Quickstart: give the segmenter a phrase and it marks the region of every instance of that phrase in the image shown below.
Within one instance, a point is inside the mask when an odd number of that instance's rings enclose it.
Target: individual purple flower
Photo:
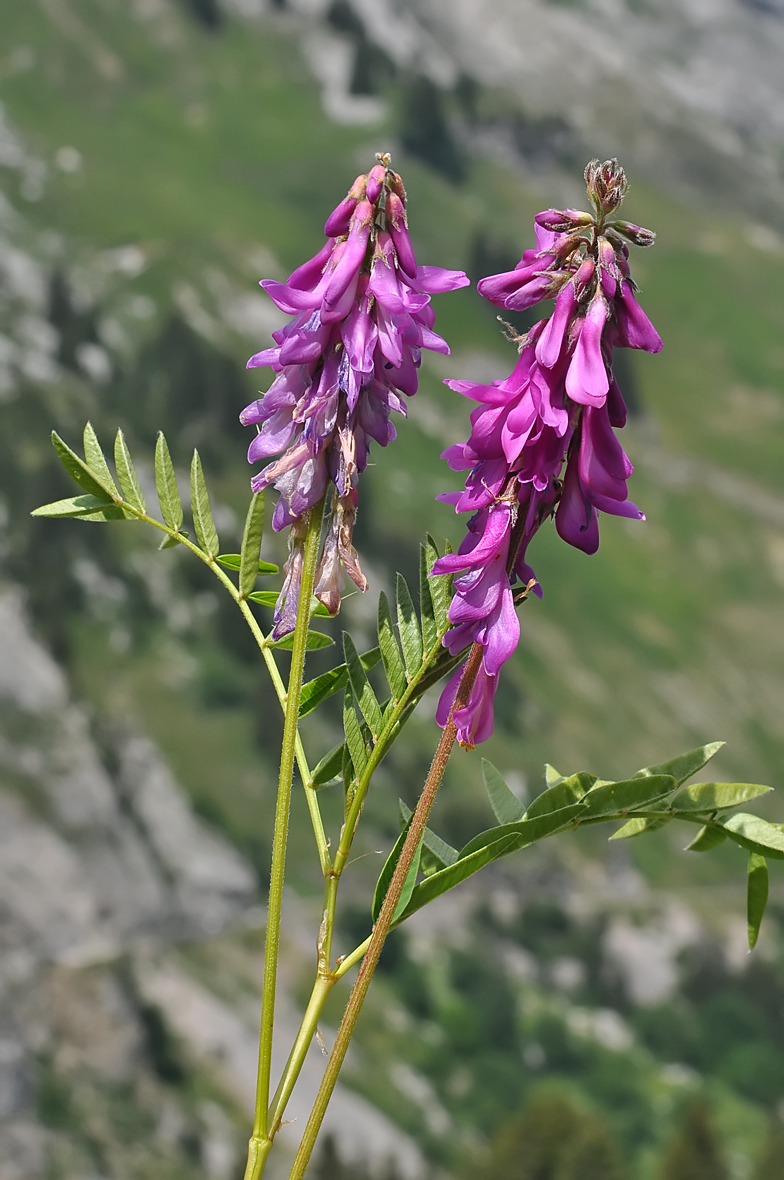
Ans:
[[[548,209],[535,217],[537,249],[526,251],[515,270],[481,279],[477,289],[499,308],[525,309],[548,297],[556,300],[551,318],[539,321],[518,343],[519,358],[509,378],[488,385],[450,380],[449,387],[479,403],[472,415],[469,441],[451,446],[443,455],[453,470],[469,470],[464,491],[440,496],[461,512],[474,512],[459,551],[437,560],[432,574],[455,574],[445,644],[454,656],[476,642],[482,647],[482,662],[467,704],[453,714],[460,743],[471,748],[491,735],[493,726],[493,705],[500,669],[516,648],[520,631],[514,605],[531,591],[541,596],[541,589],[526,559],[527,547],[543,523],[552,516],[561,539],[589,554],[599,549],[598,512],[642,520],[644,516],[628,498],[627,482],[633,469],[613,430],[625,425],[626,408],[613,371],[613,348],[630,347],[658,353],[663,343],[637,301],[629,266],[628,243],[649,247],[656,238],[649,230],[609,217],[618,210],[628,185],[616,160],[589,163],[585,176],[594,212]],[[461,665],[444,690],[436,717],[445,726],[464,670]]]
[[[417,266],[407,227],[405,191],[400,177],[390,169],[388,156],[378,157],[378,164],[359,178],[325,223],[327,242],[318,254],[294,271],[287,283],[265,280],[260,283],[280,309],[295,318],[272,334],[276,345],[251,356],[247,368],[270,366],[276,375],[267,393],[244,409],[239,420],[259,430],[248,451],[249,462],[267,462],[250,483],[255,493],[273,484],[280,496],[272,519],[274,530],[292,527],[333,488],[331,518],[317,571],[316,594],[333,615],[339,609],[344,570],[360,589],[368,587],[351,542],[357,507],[356,481],[367,464],[371,440],[384,447],[396,437],[390,411],[406,414],[405,398],[416,394],[422,347],[449,354],[447,343],[433,331],[434,315],[429,296],[468,284],[465,273]],[[273,635],[276,639],[294,629],[300,581],[290,572],[277,605]],[[299,541],[294,544],[287,568],[295,571]]]

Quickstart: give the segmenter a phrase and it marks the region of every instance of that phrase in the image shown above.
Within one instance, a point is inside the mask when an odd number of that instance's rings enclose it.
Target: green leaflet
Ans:
[[[156,440],[154,464],[157,495],[163,520],[168,527],[178,533],[182,528],[184,517],[182,504],[177,484],[176,476],[168,445],[163,433],[159,432]]]
[[[146,515],[147,509],[146,504],[134,465],[129,452],[122,430],[118,430],[115,440],[114,455],[118,480],[124,501],[139,513]]]
[[[769,876],[765,856],[752,852],[749,857],[747,885],[747,916],[749,949],[753,949],[757,941],[768,898],[769,886]]]
[[[246,596],[249,600],[267,607],[274,608],[277,602],[279,595],[279,591],[254,591]],[[219,563],[223,564],[221,557],[218,558]]]
[[[672,820],[673,816],[669,814],[655,817],[633,817],[608,838],[611,840],[631,838],[649,832],[658,830]]]
[[[524,807],[513,793],[499,772],[489,760],[482,758],[482,775],[492,809],[499,824],[512,823],[522,819],[525,811]]]
[[[75,518],[84,517],[104,510],[113,512],[118,514],[117,519],[123,518],[122,511],[110,500],[85,493],[82,495],[56,501],[33,510],[31,515],[38,517],[59,518]]]
[[[105,457],[92,424],[88,420],[83,433],[83,441],[85,461],[90,470],[95,474],[101,485],[107,488],[115,499],[120,499],[120,495],[112,477]]]
[[[383,661],[385,673],[395,702],[400,700],[407,687],[407,678],[402,656],[395,634],[389,605],[386,594],[382,591],[379,597],[378,608],[378,621],[377,626],[380,654]]]
[[[460,860],[481,848],[500,840],[508,835],[515,835],[518,841],[517,847],[521,848],[546,837],[567,826],[577,817],[582,817],[585,802],[581,800],[560,808],[532,818],[528,814],[521,820],[489,829],[473,838],[460,852]]]
[[[664,774],[672,776],[678,785],[682,785],[686,780],[699,770],[724,746],[725,742],[712,742],[704,745],[664,763],[640,769],[634,777],[639,777]]]
[[[439,638],[443,636],[449,628],[448,612],[451,599],[451,575],[444,575],[430,576],[429,580],[430,588],[430,594],[434,610],[438,634]],[[428,574],[432,571],[433,566],[439,557],[438,550],[432,537],[428,534],[426,540],[426,558]]]
[[[299,716],[303,717],[312,711],[324,700],[331,695],[340,690],[346,685],[348,678],[348,672],[346,664],[342,664],[315,678],[303,685],[300,705]],[[380,658],[379,648],[373,648],[359,656],[362,668],[366,671],[373,667]]]
[[[217,562],[225,568],[240,572],[242,560],[241,554],[221,554],[216,557]],[[273,563],[271,563],[258,559],[258,574],[263,575],[272,575],[279,573],[279,567]],[[252,593],[247,596],[253,598]]]
[[[561,775],[555,768],[548,763],[545,763],[545,776],[547,787],[553,787],[563,782],[566,776]]]
[[[501,825],[478,835],[461,850],[457,861],[447,867],[429,876],[415,887],[408,906],[399,919],[401,921],[423,906],[456,886],[490,862],[564,829],[578,817],[583,805],[579,802],[531,820],[524,819],[512,824]]]
[[[377,921],[411,824],[411,816],[402,831],[383,867],[375,888],[372,909],[373,923]],[[407,874],[404,886],[393,916],[393,924],[398,921],[408,905],[415,886],[421,855],[422,846],[421,841],[417,848],[411,865]]]
[[[189,530],[181,529],[175,534],[165,536],[158,548],[162,550],[175,547],[181,543],[183,538],[187,539],[190,535]]]
[[[307,631],[306,650],[315,650],[325,648],[334,645],[334,640],[329,636],[323,633],[311,630]],[[279,640],[270,643],[271,647],[281,650],[292,650],[294,643],[294,631]]]
[[[319,762],[311,773],[311,779],[314,786],[323,786],[341,774],[344,753],[345,743],[341,742],[326,754]]]
[[[377,699],[368,679],[353,641],[347,632],[343,632],[343,639],[344,657],[353,695],[369,727],[374,739],[378,738],[383,727],[382,713]]]
[[[676,789],[676,781],[672,776],[662,774],[630,779],[625,781],[604,783],[593,787],[583,798],[585,809],[580,817],[585,820],[607,816],[645,806],[667,795]]]
[[[670,806],[677,811],[711,811],[735,807],[767,793],[773,788],[758,784],[734,783],[699,783],[689,785],[678,792],[670,802]]]
[[[721,828],[706,825],[702,827],[695,838],[687,845],[686,850],[698,852],[703,852],[710,851],[724,842],[727,838],[727,833]]]
[[[585,773],[581,773],[565,778],[558,776],[558,781],[554,783],[532,801],[525,813],[525,817],[529,819],[558,810],[580,800],[596,781],[594,777]]]
[[[458,885],[487,864],[521,847],[517,834],[507,834],[495,842],[479,848],[466,857],[461,856],[453,865],[431,875],[415,886],[406,909],[398,917],[396,912],[396,921],[401,922],[422,907]]]
[[[351,690],[347,687],[344,698],[343,721],[347,749],[353,764],[355,776],[359,779],[367,764],[368,752],[354,706],[354,700]]]
[[[423,855],[426,850],[437,864],[434,872],[455,863],[458,858],[458,852],[433,832],[430,828],[426,827],[423,839]],[[403,824],[407,825],[413,813],[403,800],[399,798],[399,809]]]
[[[722,826],[731,840],[752,852],[756,852],[769,858],[784,859],[784,826],[772,823],[751,814],[740,812],[727,817],[720,817],[715,821]]]
[[[241,545],[241,555],[239,577],[239,592],[245,598],[253,591],[259,572],[260,551],[264,526],[265,510],[265,496],[263,491],[253,495],[246,516]]]
[[[423,654],[421,633],[408,586],[402,575],[398,574],[396,588],[398,626],[408,681],[414,679],[422,664]]]
[[[67,446],[57,433],[53,431],[51,436],[54,447],[62,464],[67,472],[83,490],[101,500],[114,497],[113,484],[104,486],[103,481],[96,476],[79,456]]]
[[[209,496],[198,451],[194,450],[190,473],[191,493],[191,505],[194,525],[199,543],[204,551],[211,559],[215,559],[219,553],[219,539],[212,515]]]
[[[421,625],[425,651],[430,651],[439,643],[439,636],[431,590],[427,560],[427,552],[424,545],[420,545],[419,581]]]

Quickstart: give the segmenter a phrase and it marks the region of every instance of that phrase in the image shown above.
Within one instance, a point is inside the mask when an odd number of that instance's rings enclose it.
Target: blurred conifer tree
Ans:
[[[771,1123],[766,1144],[753,1175],[754,1180],[784,1180],[784,1127],[779,1123]]]
[[[686,1113],[681,1128],[672,1141],[665,1155],[661,1176],[662,1180],[727,1180],[728,1174],[720,1153],[707,1107],[701,1101],[692,1105]]]

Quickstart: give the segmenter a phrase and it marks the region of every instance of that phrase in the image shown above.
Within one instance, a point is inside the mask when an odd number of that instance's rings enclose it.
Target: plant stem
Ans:
[[[316,1034],[318,1023],[326,1000],[336,981],[335,976],[318,974],[304,1017],[268,1112],[268,1138],[271,1140],[277,1132],[286,1107],[313,1039]]]
[[[311,1113],[289,1176],[289,1180],[303,1180],[327,1106],[330,1100],[374,972],[393,921],[398,902],[417,849],[423,837],[429,815],[456,739],[455,712],[466,704],[481,664],[483,648],[475,643],[472,648],[445,728],[443,732],[410,824],[409,830],[379,915],[374,927],[363,962],[353,988]]]
[[[323,500],[308,513],[302,574],[286,704],[274,832],[268,906],[256,1107],[245,1180],[259,1180],[272,1142],[268,1133],[268,1114],[272,1043],[285,864],[293,774],[310,608],[319,547],[323,507]]]

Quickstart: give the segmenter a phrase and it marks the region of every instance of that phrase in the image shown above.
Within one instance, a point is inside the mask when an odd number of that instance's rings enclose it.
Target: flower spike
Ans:
[[[416,394],[422,347],[448,353],[447,345],[434,331],[430,295],[464,286],[470,281],[463,272],[417,266],[408,231],[405,190],[400,176],[391,170],[389,155],[380,155],[370,172],[357,178],[349,192],[330,215],[324,228],[328,241],[318,254],[293,272],[286,284],[265,279],[261,284],[276,305],[294,319],[272,335],[276,345],[251,356],[247,368],[271,367],[276,375],[267,393],[244,409],[239,420],[259,429],[247,452],[250,463],[272,460],[250,482],[255,493],[273,484],[280,496],[272,521],[276,531],[292,527],[333,488],[332,515],[318,569],[316,594],[333,615],[339,609],[344,569],[361,590],[367,585],[351,540],[357,509],[357,481],[367,464],[371,440],[385,447],[396,435],[389,413],[406,414],[405,398]],[[298,536],[293,536],[286,583],[275,612],[275,638],[293,630],[298,598]]]
[[[635,298],[629,265],[629,243],[648,247],[656,238],[650,230],[610,218],[618,209],[629,186],[618,161],[591,162],[584,173],[593,212],[548,209],[535,216],[536,250],[526,250],[515,270],[481,279],[477,290],[497,307],[520,310],[549,297],[556,302],[550,318],[539,321],[524,337],[515,337],[520,356],[510,377],[489,385],[449,380],[448,386],[480,403],[471,415],[472,429],[468,442],[450,447],[443,455],[453,470],[469,470],[464,492],[441,496],[459,512],[474,512],[459,551],[437,561],[432,572],[455,574],[449,618],[453,625],[443,641],[453,655],[475,642],[483,648],[481,671],[467,705],[455,714],[460,743],[471,748],[492,734],[494,697],[500,668],[517,647],[519,628],[514,603],[531,590],[541,596],[541,589],[525,557],[528,545],[545,520],[554,515],[558,536],[590,555],[599,548],[598,511],[639,520],[645,517],[628,499],[627,482],[633,468],[613,432],[626,421],[626,408],[612,369],[613,349],[620,346],[658,352],[663,342]],[[460,668],[443,692],[437,717],[444,724],[462,673]]]

